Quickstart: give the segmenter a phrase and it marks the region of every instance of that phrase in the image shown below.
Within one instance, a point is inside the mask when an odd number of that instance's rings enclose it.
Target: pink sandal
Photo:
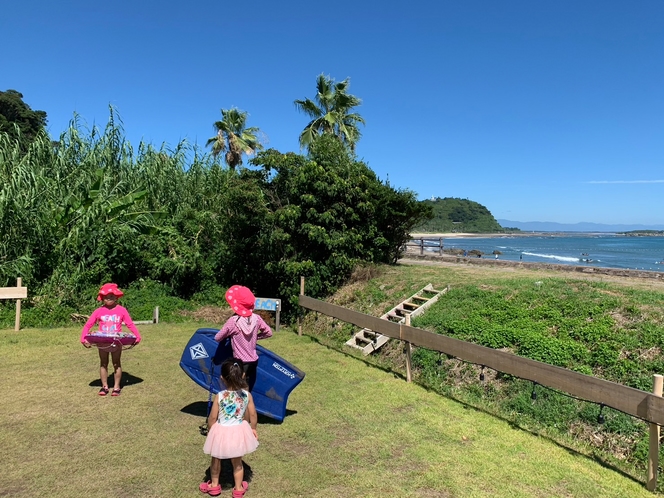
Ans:
[[[216,486],[211,486],[211,481],[206,481],[208,482],[204,482],[199,485],[199,489],[201,492],[209,494],[211,496],[217,496],[221,494],[222,490],[221,486],[220,484]]]
[[[248,488],[248,484],[246,481],[242,481],[242,485],[243,489],[241,490],[235,490],[234,488],[232,494],[233,498],[242,498],[247,490]]]
[[[107,387],[102,386],[98,393],[99,396],[106,396],[109,392],[109,388]]]
[[[121,389],[114,388],[112,391],[111,396],[115,397],[116,396],[120,396],[121,392]]]

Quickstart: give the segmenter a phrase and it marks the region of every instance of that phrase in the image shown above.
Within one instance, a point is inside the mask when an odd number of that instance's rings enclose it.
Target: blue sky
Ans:
[[[664,224],[664,3],[660,0],[618,1],[510,0],[393,2],[381,0],[211,2],[131,1],[98,2],[25,0],[18,2],[3,1],[0,23],[0,39],[4,48],[0,71],[0,90],[17,89],[32,108],[47,111],[51,135],[60,135],[76,111],[89,125],[107,123],[109,103],[119,110],[129,141],[176,144],[183,139],[203,145],[214,133],[212,123],[221,118],[220,109],[236,107],[249,112],[248,126],[257,126],[267,135],[268,145],[283,152],[299,150],[297,138],[308,119],[293,106],[294,99],[314,98],[316,75],[323,73],[339,80],[351,77],[350,92],[364,100],[358,110],[367,121],[356,153],[381,177],[396,187],[412,189],[422,199],[434,196],[467,198],[485,205],[497,218],[526,221]]]

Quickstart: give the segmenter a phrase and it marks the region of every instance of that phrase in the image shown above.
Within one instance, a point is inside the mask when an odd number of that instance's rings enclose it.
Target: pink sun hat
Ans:
[[[255,297],[251,291],[246,287],[238,285],[234,285],[226,292],[225,297],[226,300],[236,314],[244,317],[248,317],[252,314],[255,303]]]
[[[112,294],[119,298],[123,296],[123,292],[118,288],[117,284],[113,283],[105,283],[100,289],[98,293],[97,300],[101,301],[103,297]]]

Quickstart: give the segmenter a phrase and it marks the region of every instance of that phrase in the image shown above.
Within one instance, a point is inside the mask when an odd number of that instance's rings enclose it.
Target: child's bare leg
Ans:
[[[108,356],[108,352],[101,349],[98,349],[99,356],[100,360],[100,378],[102,386],[108,389],[108,364],[109,360]]]
[[[215,487],[219,485],[219,481],[221,469],[221,460],[215,457],[211,457],[210,474],[210,486]]]
[[[114,350],[111,353],[114,370],[114,389],[117,390],[121,389],[121,380],[122,374],[121,361],[121,357],[122,349]],[[108,357],[106,361],[108,362]]]
[[[243,464],[242,461],[242,457],[238,457],[236,458],[232,458],[231,461],[233,467],[234,485],[235,483],[234,489],[239,491],[244,489],[242,485],[244,474]]]

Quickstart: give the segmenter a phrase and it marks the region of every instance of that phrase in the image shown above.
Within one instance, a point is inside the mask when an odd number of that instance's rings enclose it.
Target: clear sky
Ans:
[[[364,100],[358,111],[367,120],[356,153],[381,177],[396,187],[414,190],[420,199],[434,196],[467,198],[485,205],[497,218],[526,221],[664,224],[664,1],[564,0],[438,0],[399,2],[384,0],[339,0],[331,2],[256,0],[252,2],[145,0],[102,2],[27,0],[2,0],[0,22],[0,90],[17,89],[32,108],[47,111],[50,134],[58,137],[76,111],[88,124],[106,125],[109,103],[117,108],[131,144],[144,141],[174,146],[182,139],[202,145],[214,134],[212,123],[221,118],[220,109],[236,107],[249,112],[248,126],[260,127],[271,146],[283,152],[299,150],[297,138],[308,120],[293,105],[294,99],[314,98],[316,75],[323,73],[338,80],[351,77],[350,92]]]

